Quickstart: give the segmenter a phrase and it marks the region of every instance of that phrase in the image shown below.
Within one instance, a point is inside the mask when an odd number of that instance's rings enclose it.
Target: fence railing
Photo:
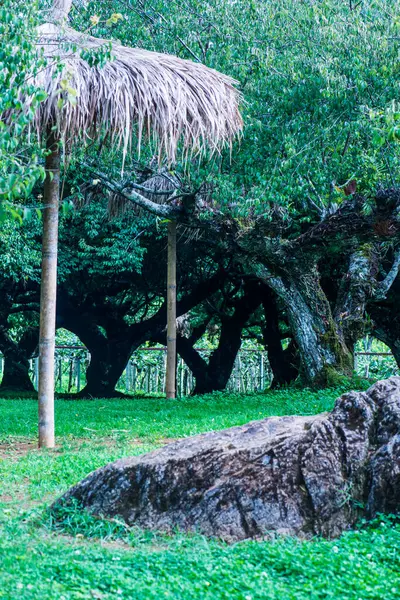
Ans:
[[[117,390],[126,393],[164,394],[165,388],[166,347],[154,347],[137,349],[131,357],[116,387]],[[227,390],[245,393],[264,390],[272,382],[272,375],[266,352],[254,349],[241,349],[237,356],[231,376],[227,385]],[[72,393],[79,392],[86,384],[86,370],[90,360],[90,354],[84,346],[58,345],[56,349],[55,364],[55,386],[57,392]],[[368,351],[355,353],[355,372],[362,376],[388,377],[400,373],[396,363],[390,352],[377,352]],[[182,359],[178,357],[177,368],[177,396],[188,396],[194,389],[195,381],[192,373]],[[38,358],[33,358],[30,362],[30,375],[34,385],[37,389],[38,377]],[[201,348],[196,350],[207,360],[213,349]],[[3,360],[0,354],[0,380],[3,370]]]

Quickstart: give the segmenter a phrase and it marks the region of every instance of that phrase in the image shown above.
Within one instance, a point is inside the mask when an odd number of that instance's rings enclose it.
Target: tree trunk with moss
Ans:
[[[340,336],[347,347],[352,349],[358,340],[370,332],[387,344],[400,364],[400,329],[398,313],[399,300],[399,291],[398,274],[400,266],[400,254],[398,250],[388,255],[382,245],[375,243],[365,243],[351,253],[347,270],[340,283],[334,314],[334,319]]]
[[[369,259],[370,247],[389,242],[393,248],[398,247],[400,238],[400,221],[399,217],[400,195],[397,189],[382,189],[377,192],[370,211],[365,211],[365,198],[357,194],[352,195],[336,210],[298,235],[294,232],[285,238],[286,223],[260,222],[246,232],[234,230],[236,246],[245,251],[242,257],[237,253],[238,259],[251,266],[256,274],[275,291],[285,306],[293,336],[298,347],[303,377],[308,384],[327,383],[338,375],[350,375],[353,370],[353,342],[360,334],[360,323],[365,317],[363,309],[369,300],[369,282],[360,288],[361,273],[357,269],[367,269],[372,288],[372,298],[374,302],[386,297],[400,269],[400,252],[395,252],[392,263],[384,279],[380,281],[373,273],[373,265]],[[321,286],[318,266],[327,256],[341,258],[347,251],[350,255],[357,248],[362,250],[351,257],[349,272],[350,282],[342,282],[341,299],[333,315],[328,299]]]
[[[349,349],[353,349],[356,342],[360,339],[365,336],[368,331],[368,325],[366,317],[366,312],[367,302],[372,298],[376,281],[376,276],[378,269],[378,260],[372,244],[366,244],[350,254],[348,267],[340,282],[334,313],[334,318],[339,335],[343,342]]]
[[[292,334],[298,348],[301,367],[301,376],[308,385],[324,386],[334,382],[339,376],[351,376],[353,369],[353,355],[344,342],[334,320],[329,302],[321,286],[317,266],[313,264],[309,265],[298,263],[279,276],[266,274],[265,281],[275,292],[285,305]]]

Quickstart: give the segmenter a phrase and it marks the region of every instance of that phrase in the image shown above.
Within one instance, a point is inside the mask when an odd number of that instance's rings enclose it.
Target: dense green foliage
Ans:
[[[217,157],[174,166],[188,190],[198,190],[196,228],[179,229],[178,299],[206,286],[217,272],[220,283],[185,312],[192,348],[207,346],[214,351],[222,337],[221,356],[228,355],[230,327],[247,346],[261,347],[295,365],[293,378],[278,380],[283,385],[302,374],[307,355],[298,360],[301,339],[288,315],[293,297],[286,301],[276,292],[261,296],[250,317],[239,326],[241,301],[252,295],[255,273],[239,254],[241,237],[265,224],[272,255],[310,225],[322,221],[342,204],[350,181],[365,195],[360,214],[373,211],[369,201],[378,186],[399,185],[400,102],[398,45],[400,17],[396,0],[298,2],[294,0],[261,1],[203,0],[88,0],[75,0],[69,24],[99,37],[119,39],[123,44],[171,53],[206,64],[236,78],[243,97],[244,137]],[[397,600],[400,587],[400,528],[397,520],[386,517],[334,541],[282,539],[229,546],[197,536],[150,534],[115,521],[100,521],[70,510],[57,525],[47,510],[51,501],[90,471],[120,457],[147,452],[172,439],[239,424],[272,415],[316,413],[331,410],[336,395],[363,382],[345,378],[332,367],[333,380],[342,387],[315,392],[290,388],[247,396],[224,393],[165,402],[163,398],[56,400],[56,451],[36,451],[37,403],[29,397],[0,399],[0,599],[138,598],[270,600]],[[165,297],[165,221],[122,206],[121,198],[108,193],[89,164],[115,180],[121,180],[121,149],[108,147],[106,135],[101,143],[71,144],[63,167],[59,254],[58,326],[70,329],[58,338],[70,344],[72,334],[91,340],[92,361],[98,347],[106,356],[93,380],[106,378],[105,371],[123,345],[120,374],[136,343],[165,343],[163,315],[158,326],[135,337],[132,327],[157,315]],[[34,112],[45,95],[32,85],[33,75],[44,66],[35,48],[35,26],[44,19],[50,0],[29,2],[6,0],[0,6],[0,348],[11,364],[28,366],[33,349],[17,348],[30,326],[37,332],[39,296],[43,158],[33,125]],[[327,312],[310,325],[322,347],[333,335],[333,316],[341,283],[346,282],[350,249],[326,245],[327,260],[311,257],[301,266],[301,251],[284,268],[305,302],[311,297],[310,315]],[[381,280],[392,266],[396,219],[383,231],[384,245],[362,249],[372,259],[367,284],[358,282],[359,304],[366,333],[376,326],[367,315],[377,272]],[[145,146],[139,163],[133,142],[122,180],[144,183],[158,168],[150,149]],[[357,366],[364,377],[388,376],[397,371],[393,360],[366,357]],[[380,333],[395,352],[399,347],[398,290],[392,291],[385,308],[393,337]],[[198,222],[212,210],[221,229],[202,230]],[[102,65],[108,57],[86,55],[90,64]],[[271,261],[274,275],[282,276],[280,260]],[[306,289],[319,279],[318,268],[324,277],[320,288]],[[29,110],[22,110],[25,96],[34,97]],[[339,313],[339,327],[348,312]]]
[[[6,210],[18,214],[11,204],[5,206],[4,201],[15,201],[30,195],[36,181],[44,178],[44,170],[40,160],[40,154],[34,142],[34,131],[30,146],[26,144],[27,130],[32,124],[33,116],[40,102],[46,98],[45,93],[33,85],[33,76],[43,66],[35,45],[35,28],[37,24],[37,15],[38,5],[36,1],[27,3],[20,0],[6,0],[0,6],[0,37],[1,41],[0,56],[0,219]],[[33,97],[29,109],[23,109],[24,97]]]
[[[227,152],[222,161],[217,158],[198,169],[197,163],[189,166],[187,177],[194,183],[207,180],[214,185],[213,204],[233,212],[236,217],[249,219],[253,213],[268,214],[272,206],[277,204],[303,220],[312,220],[331,205],[343,201],[343,185],[354,178],[363,192],[371,192],[379,185],[397,183],[399,170],[398,131],[398,31],[400,24],[395,1],[335,3],[331,0],[315,3],[300,3],[289,0],[275,2],[183,1],[163,2],[159,1],[127,3],[122,0],[113,1],[77,3],[71,15],[72,25],[99,37],[119,39],[123,44],[168,52],[203,63],[237,78],[244,100],[243,107],[245,127],[243,140],[234,147],[231,162]],[[31,72],[41,67],[32,43],[34,4],[18,3],[19,13],[14,27],[11,22],[13,12],[3,8],[2,37],[7,42],[2,51],[6,63],[0,112],[18,107],[21,93],[35,91],[28,88]],[[25,166],[34,164],[37,156],[20,156],[16,149],[23,139],[23,128],[32,117],[33,106],[29,114],[17,116],[22,122],[14,124],[11,137],[5,128],[0,142],[2,173],[13,179],[3,181],[4,192],[13,197],[29,192],[39,172],[34,168],[27,172]],[[108,154],[103,147],[101,163],[116,174],[120,168],[120,153],[116,150]],[[82,147],[71,149],[77,159],[82,159]],[[121,14],[123,18],[106,24],[111,14]],[[89,147],[85,159],[94,151],[99,165],[97,150]],[[41,2],[40,6],[45,9],[49,2]]]
[[[1,269],[1,274],[2,278],[17,281],[22,279],[26,281],[30,280],[38,281],[40,276],[40,246],[37,240],[32,238],[32,229],[26,221],[21,226],[16,223],[12,215],[8,214],[4,219],[1,225],[0,238],[0,253],[2,258]],[[36,220],[36,233],[38,224]]]
[[[186,600],[198,598],[254,600],[258,599],[319,600],[330,598],[345,600],[395,600],[400,583],[399,570],[400,531],[398,525],[386,518],[377,520],[372,526],[344,535],[340,540],[303,542],[291,539],[259,542],[246,542],[229,546],[197,536],[164,536],[127,528],[117,521],[103,522],[70,511],[56,527],[45,509],[51,500],[91,470],[119,457],[145,452],[164,442],[165,437],[177,437],[241,423],[268,415],[317,412],[332,408],[334,398],[343,390],[331,390],[319,393],[286,391],[250,396],[219,394],[201,398],[166,402],[160,399],[73,401],[58,401],[56,405],[59,445],[55,451],[39,452],[33,448],[37,405],[31,400],[15,400],[11,414],[9,400],[0,401],[0,446],[2,459],[0,463],[0,551],[2,555],[2,573],[0,577],[0,597],[9,600],[18,596],[28,600],[94,598],[103,599],[120,598],[144,600],[163,597]]]
[[[1,596],[8,600],[14,599],[15,589],[27,600],[35,600],[44,596],[49,600],[85,598],[149,600],[156,597],[171,598],[175,600],[204,599],[276,600],[281,597],[287,600],[322,600],[328,598],[339,600],[394,600],[398,599],[400,528],[387,520],[378,521],[374,528],[346,534],[337,542],[319,541],[307,543],[291,540],[281,540],[271,543],[242,543],[230,548],[199,538],[177,537],[171,542],[138,535],[126,536],[136,548],[130,548],[118,539],[107,538],[104,542],[82,541],[81,537],[58,537],[44,531],[39,534],[30,523],[12,522],[2,531],[1,550],[6,553],[3,569]]]
[[[398,32],[400,24],[396,1],[354,3],[329,1],[300,3],[290,0],[247,2],[176,0],[167,3],[159,1],[130,3],[114,0],[110,2],[87,2],[84,11],[74,11],[73,16],[75,26],[85,28],[91,15],[100,15],[100,24],[92,29],[94,35],[118,38],[125,44],[163,51],[201,62],[237,78],[244,100],[245,127],[243,140],[234,146],[231,163],[227,155],[213,166],[208,163],[197,173],[197,166],[189,175],[195,179],[207,179],[218,187],[213,199],[218,206],[248,220],[254,211],[265,215],[275,203],[302,219],[311,220],[333,204],[339,204],[344,198],[343,185],[351,179],[356,179],[360,190],[371,193],[378,185],[397,182],[399,169],[398,128]],[[124,17],[112,30],[103,23],[111,11],[121,12]]]

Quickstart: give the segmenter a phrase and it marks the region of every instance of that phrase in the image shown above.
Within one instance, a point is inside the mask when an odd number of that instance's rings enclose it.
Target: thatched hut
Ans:
[[[159,153],[174,162],[179,147],[184,151],[198,152],[218,150],[224,143],[229,143],[242,127],[242,120],[238,108],[239,95],[233,79],[203,65],[169,55],[153,52],[138,48],[132,48],[75,31],[66,25],[66,18],[73,0],[55,0],[50,21],[38,28],[38,43],[48,61],[48,67],[40,72],[35,82],[47,92],[48,96],[37,111],[36,122],[39,129],[44,131],[47,125],[56,125],[58,134],[65,142],[73,142],[80,138],[85,141],[107,131],[112,142],[121,143],[127,150],[132,138],[132,129],[136,128],[138,143],[142,141],[143,134],[156,145]],[[95,53],[110,50],[111,59],[102,66],[91,66],[87,60],[88,52]],[[67,99],[60,109],[59,102],[63,96]],[[60,71],[57,64],[61,61],[64,68]],[[68,102],[68,88],[73,95]]]
[[[68,152],[72,144],[102,137],[107,131],[109,142],[122,145],[124,157],[128,150],[135,130],[139,147],[144,136],[157,147],[157,152],[173,163],[180,148],[184,153],[208,151],[212,152],[229,142],[241,128],[242,122],[238,107],[239,95],[232,79],[202,65],[167,55],[123,46],[118,43],[99,39],[69,28],[67,21],[73,0],[54,0],[47,23],[38,28],[38,47],[45,57],[47,65],[36,77],[36,83],[47,92],[47,97],[40,105],[36,113],[35,121],[39,136],[44,137],[49,154],[46,159],[46,178],[44,188],[44,201],[39,359],[39,446],[54,447],[54,363],[57,255],[58,209],[60,197],[60,162],[61,148]],[[110,54],[110,59],[99,65],[93,55],[105,51]],[[175,323],[170,318],[169,336],[173,337]],[[171,283],[170,303],[175,302]]]

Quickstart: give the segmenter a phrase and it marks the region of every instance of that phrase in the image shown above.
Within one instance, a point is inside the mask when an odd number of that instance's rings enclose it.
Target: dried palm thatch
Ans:
[[[205,66],[169,55],[128,47],[112,42],[112,59],[103,66],[90,65],[82,56],[82,50],[95,52],[110,43],[76,31],[65,25],[65,18],[69,10],[70,0],[60,0],[55,2],[52,14],[52,21],[41,26],[38,31],[38,47],[43,50],[48,65],[37,76],[35,83],[47,92],[47,99],[41,104],[36,116],[36,125],[41,132],[49,124],[56,125],[59,133],[65,142],[99,136],[106,130],[113,143],[122,143],[125,154],[132,137],[135,125],[139,148],[144,135],[156,145],[159,155],[165,155],[172,163],[176,158],[180,142],[184,153],[208,150],[212,152],[229,142],[242,129],[242,121],[238,108],[240,96],[233,79]],[[65,102],[60,109],[59,102],[64,80],[76,93],[76,103]],[[63,65],[61,70],[57,67],[58,57]]]

